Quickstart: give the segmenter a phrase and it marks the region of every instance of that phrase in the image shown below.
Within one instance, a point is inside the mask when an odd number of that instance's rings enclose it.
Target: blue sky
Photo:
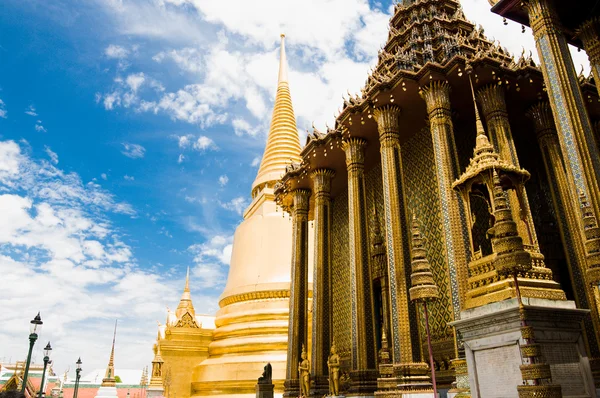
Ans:
[[[301,135],[314,121],[318,126],[331,125],[343,93],[359,91],[386,35],[391,2],[369,2],[365,0],[289,1],[264,0],[260,2],[201,0],[4,0],[0,14],[0,262],[3,320],[0,332],[0,360],[22,360],[26,354],[28,322],[40,309],[46,324],[42,340],[51,340],[55,348],[55,368],[62,373],[80,354],[87,370],[106,366],[113,318],[120,318],[116,367],[137,368],[149,363],[157,320],[164,322],[167,306],[177,306],[186,267],[191,267],[193,300],[198,312],[214,314],[226,278],[233,234],[246,205],[266,138],[276,82],[279,33],[286,32],[292,96]],[[485,1],[463,1],[467,16],[484,25],[489,36],[501,37],[511,52],[520,53],[521,45],[533,49],[532,38],[513,25],[504,28],[500,19],[489,12]],[[582,52],[575,63],[586,62]],[[38,344],[37,357],[40,361],[42,344]]]

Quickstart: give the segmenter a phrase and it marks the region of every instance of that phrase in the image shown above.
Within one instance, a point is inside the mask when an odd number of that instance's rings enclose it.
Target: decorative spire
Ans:
[[[580,199],[583,216],[584,231],[586,239],[585,245],[588,267],[586,271],[586,275],[587,283],[591,285],[597,285],[600,281],[600,228],[598,224],[592,208],[584,192],[580,192]]]
[[[493,235],[492,242],[494,250],[498,252],[494,264],[495,268],[499,275],[515,275],[520,272],[526,272],[532,268],[532,261],[530,253],[525,251],[522,238],[518,234],[517,226],[514,220],[504,191],[497,171],[493,169],[494,215],[495,221],[494,225],[488,232]]]
[[[421,235],[416,217],[413,215],[412,238],[412,271],[411,278],[412,286],[409,291],[411,301],[431,301],[439,298],[439,290],[433,278],[430,265],[426,256],[426,250],[424,244],[424,240]]]
[[[115,349],[116,333],[118,320],[115,320],[115,324],[111,352],[109,362],[106,370],[105,377],[103,378],[101,386],[104,387],[115,387],[116,383],[114,371],[114,353]]]
[[[479,155],[483,153],[491,153],[495,151],[489,140],[487,136],[480,116],[477,104],[475,93],[471,76],[473,72],[473,68],[470,64],[466,66],[465,70],[469,76],[469,80],[475,112],[476,124],[476,146],[474,152],[475,156]]]
[[[154,358],[152,362],[152,373],[149,385],[151,388],[154,387],[154,389],[163,389],[163,374],[162,369],[164,361],[161,356],[160,349],[160,344],[156,342],[155,347],[155,354]]]
[[[189,266],[187,269],[185,285],[183,293],[178,306],[176,310],[176,316],[179,321],[186,313],[190,313],[191,317],[195,319],[195,310],[192,302],[190,290],[189,285]]]
[[[252,196],[255,197],[262,188],[266,186],[272,187],[279,178],[285,173],[286,166],[293,162],[297,163],[301,161],[300,153],[301,149],[300,141],[296,125],[296,121],[293,109],[292,104],[288,81],[288,69],[285,50],[285,35],[281,35],[280,64],[277,90],[267,143],[265,150],[257,176],[252,186]]]

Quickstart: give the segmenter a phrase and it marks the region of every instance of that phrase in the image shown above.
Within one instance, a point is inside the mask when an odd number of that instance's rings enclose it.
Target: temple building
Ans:
[[[275,184],[284,174],[290,162],[300,162],[301,146],[288,83],[288,70],[283,34],[281,40],[279,73],[276,96],[266,148],[256,177],[251,188],[252,201],[244,213],[244,219],[235,232],[229,273],[225,289],[219,300],[220,308],[215,317],[196,316],[189,290],[189,272],[182,298],[175,313],[168,311],[166,325],[159,325],[159,333],[154,351],[153,367],[158,375],[153,377],[157,395],[162,380],[164,396],[181,398],[226,395],[254,394],[256,382],[266,364],[271,362],[276,393],[283,393],[288,345],[288,314],[291,300],[306,301],[310,295],[312,276],[308,271],[300,277],[306,280],[307,290],[290,299],[291,264],[290,259],[294,239],[291,219],[277,208],[273,191]],[[308,251],[303,253],[312,264],[312,253]],[[151,380],[149,392],[153,385]]]
[[[598,64],[598,7],[595,1],[511,0],[492,1],[493,12],[532,26],[542,63],[539,67],[530,57],[513,58],[500,44],[487,38],[482,29],[466,19],[458,0],[404,0],[395,5],[387,41],[378,54],[378,62],[359,94],[346,98],[333,128],[309,134],[299,162],[292,163],[275,188],[276,201],[292,218],[295,238],[292,253],[292,275],[304,275],[310,264],[307,258],[308,245],[314,245],[314,272],[312,312],[305,301],[291,303],[285,396],[322,396],[332,390],[332,377],[343,396],[433,397],[432,362],[438,391],[453,397],[595,397],[600,381],[598,286],[600,279],[600,189],[600,159],[597,145],[600,104],[593,77],[576,76],[566,41],[586,49],[592,63]],[[292,277],[291,296],[307,290],[306,279]],[[429,298],[427,322],[420,302]],[[313,221],[314,242],[306,234]],[[307,367],[303,346],[309,351]],[[432,348],[429,362],[428,337]]]
[[[600,177],[600,101],[595,83],[600,79],[599,7],[596,0],[490,0],[493,12],[532,27],[541,63],[524,54],[517,59],[465,17],[459,0],[404,0],[395,4],[387,39],[360,93],[346,98],[332,128],[310,132],[303,148],[299,142],[288,84],[284,42],[282,36],[278,88],[265,152],[251,191],[252,201],[235,233],[230,271],[215,318],[196,316],[189,292],[189,277],[179,307],[159,329],[148,395],[172,397],[239,396],[252,394],[266,362],[272,363],[275,392],[287,397],[335,395],[393,397],[432,397],[434,389],[443,397],[596,397],[600,381],[600,224]],[[593,75],[577,75],[567,48],[568,42],[588,52]]]

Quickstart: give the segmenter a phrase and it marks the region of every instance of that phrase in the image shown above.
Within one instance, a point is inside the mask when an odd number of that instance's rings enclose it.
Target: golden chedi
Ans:
[[[274,200],[273,188],[276,182],[285,172],[290,163],[300,161],[301,147],[291,100],[283,34],[281,42],[279,76],[274,108],[266,147],[257,176],[252,186],[252,202],[245,211],[243,222],[237,227],[234,237],[230,269],[226,286],[220,299],[213,339],[209,347],[209,358],[200,363],[193,371],[192,382],[192,396],[254,394],[256,382],[266,364],[271,363],[273,370],[272,376],[276,392],[282,392],[287,352],[292,244],[292,221],[279,210]]]

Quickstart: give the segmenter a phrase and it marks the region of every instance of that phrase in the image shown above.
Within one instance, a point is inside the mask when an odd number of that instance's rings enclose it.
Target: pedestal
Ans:
[[[274,396],[274,384],[269,384],[257,383],[256,386],[256,398],[273,398]]]
[[[117,398],[117,388],[115,387],[100,387],[97,393],[95,398]]]
[[[146,391],[146,397],[149,398],[153,398],[164,397],[164,388],[161,386],[149,386]]]
[[[517,385],[524,384],[519,367],[522,363],[520,348],[521,339],[519,305],[515,298],[467,310],[461,312],[461,320],[451,323],[461,335],[465,348],[472,398],[518,398]],[[536,343],[540,344],[544,360],[550,364],[553,384],[561,384],[563,397],[596,397],[592,375],[582,336],[581,322],[589,311],[575,308],[575,302],[527,298],[522,298],[528,326],[533,326]]]

